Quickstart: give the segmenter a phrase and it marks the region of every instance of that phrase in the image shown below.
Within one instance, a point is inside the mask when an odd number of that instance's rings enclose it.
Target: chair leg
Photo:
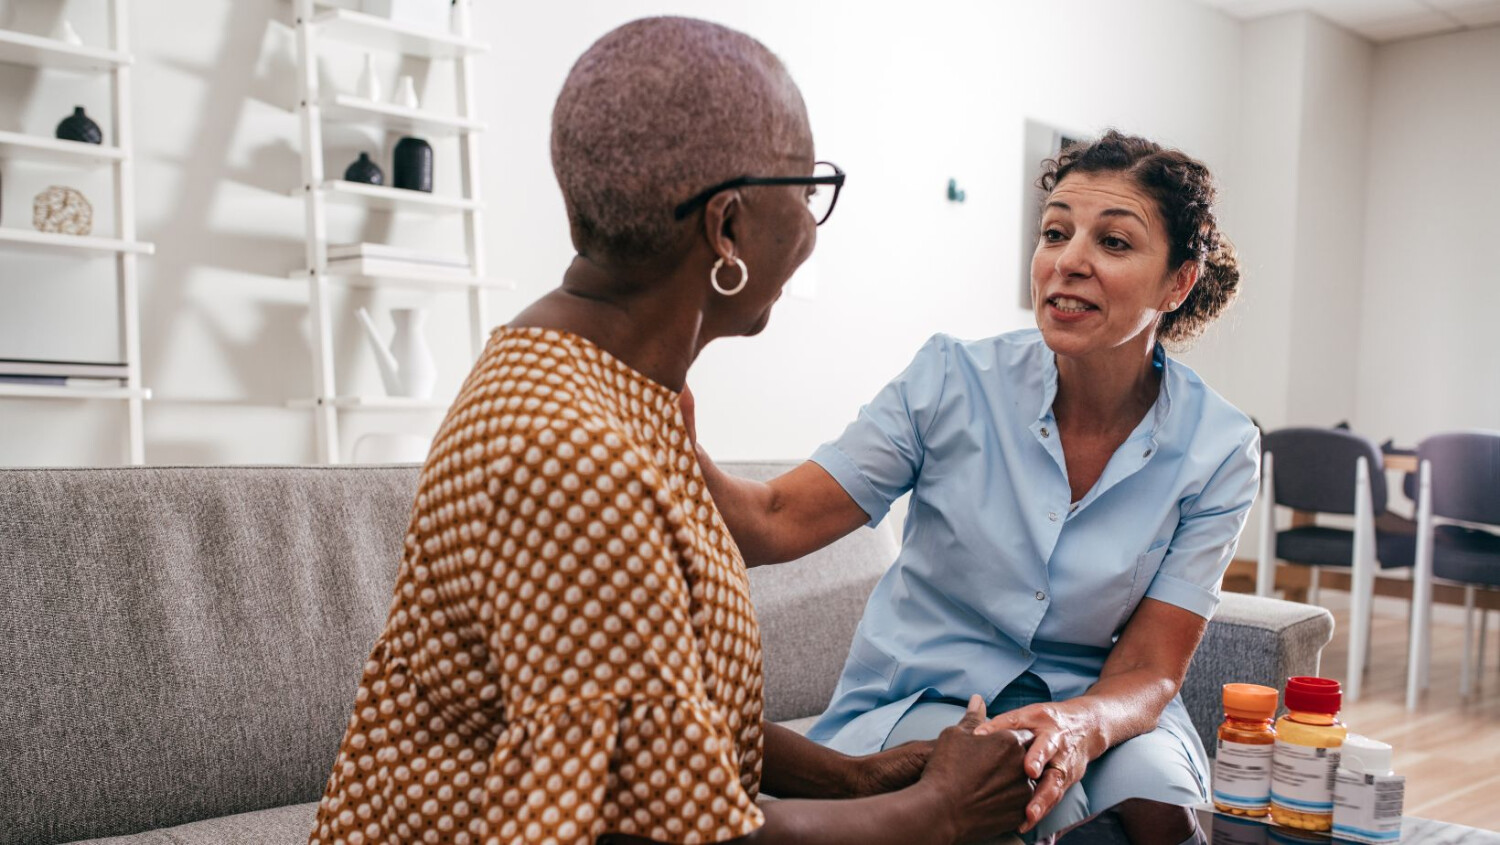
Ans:
[[[1431,467],[1429,461],[1423,460],[1419,466],[1418,520],[1416,558],[1413,576],[1413,604],[1410,622],[1410,646],[1408,658],[1406,704],[1408,711],[1416,709],[1421,690],[1426,687],[1427,665],[1429,656],[1430,616],[1432,593],[1432,526],[1431,501]]]
[[[1307,590],[1307,596],[1306,603],[1312,605],[1318,605],[1320,578],[1320,567],[1310,567],[1309,584]]]
[[[1273,595],[1275,587],[1275,572],[1276,568],[1275,549],[1276,545],[1273,455],[1268,452],[1263,455],[1262,485],[1259,500],[1262,509],[1259,542],[1260,547],[1257,562],[1256,592],[1258,596],[1268,597]]]
[[[1473,656],[1474,614],[1476,595],[1476,589],[1472,586],[1465,586],[1464,591],[1464,623],[1463,654],[1460,675],[1460,697],[1467,697],[1471,691],[1472,660]]]
[[[1487,637],[1487,621],[1489,613],[1488,609],[1480,609],[1479,614],[1478,646],[1474,672],[1473,685],[1475,692],[1478,693],[1482,687],[1483,670]]]

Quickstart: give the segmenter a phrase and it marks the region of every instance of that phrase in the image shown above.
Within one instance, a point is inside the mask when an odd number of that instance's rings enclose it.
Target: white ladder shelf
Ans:
[[[449,406],[447,401],[347,395],[337,392],[330,303],[330,285],[459,291],[466,295],[471,359],[477,359],[485,342],[484,293],[508,284],[485,277],[478,135],[486,126],[476,118],[475,57],[489,48],[472,37],[469,15],[471,0],[457,0],[452,32],[430,30],[343,8],[320,9],[318,0],[293,0],[297,32],[302,158],[301,194],[304,199],[307,264],[290,275],[308,281],[312,322],[314,397],[291,400],[288,407],[307,409],[314,414],[318,460],[322,463],[340,463],[339,413],[348,412],[411,411],[439,412]],[[453,197],[348,182],[326,175],[322,130],[325,121],[353,122],[390,131],[435,137],[457,137],[460,155],[461,196]],[[327,205],[333,202],[381,210],[411,211],[462,218],[468,263],[463,271],[358,259],[329,263]],[[318,61],[325,42],[339,42],[360,50],[452,62],[455,74],[457,114],[442,114],[320,90]]]
[[[119,356],[127,368],[120,388],[78,387],[0,383],[0,397],[28,399],[67,399],[120,400],[126,403],[127,428],[125,453],[130,465],[144,464],[143,402],[151,397],[151,390],[142,386],[137,258],[155,253],[153,244],[137,241],[136,190],[133,167],[132,88],[129,28],[130,0],[109,0],[109,26],[112,47],[86,46],[18,31],[0,29],[0,62],[79,74],[108,76],[111,88],[110,145],[96,145],[7,131],[0,132],[0,159],[16,162],[40,162],[86,169],[107,166],[113,169],[113,196],[117,231],[114,237],[65,235],[12,227],[0,227],[0,257],[15,250],[40,250],[68,254],[106,253],[114,255],[118,296]]]

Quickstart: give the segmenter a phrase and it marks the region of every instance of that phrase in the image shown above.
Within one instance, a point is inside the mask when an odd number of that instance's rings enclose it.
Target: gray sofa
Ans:
[[[363,660],[386,616],[397,559],[417,479],[415,466],[327,468],[177,468],[0,470],[0,641],[7,651],[0,676],[0,843],[303,843],[340,739]],[[804,728],[826,705],[867,594],[896,551],[892,531],[865,529],[805,560],[750,573],[765,644],[768,717]],[[1278,684],[1289,674],[1312,672],[1333,625],[1325,610],[1228,594],[1190,671],[1184,698],[1205,737],[1214,729],[1219,684],[1230,679]],[[762,477],[786,468],[777,464],[734,464],[730,471]]]

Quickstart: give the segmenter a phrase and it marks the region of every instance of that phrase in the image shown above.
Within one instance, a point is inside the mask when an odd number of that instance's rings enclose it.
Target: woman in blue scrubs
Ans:
[[[866,754],[910,740],[931,738],[963,716],[964,702],[976,692],[988,702],[992,727],[1029,729],[1036,735],[1022,766],[1038,784],[1021,831],[1045,837],[1114,806],[1134,841],[1175,842],[1192,832],[1190,817],[1135,798],[1182,805],[1206,800],[1207,759],[1178,694],[1181,682],[1218,599],[1218,588],[1258,487],[1258,434],[1252,422],[1161,347],[1197,337],[1234,298],[1240,277],[1233,249],[1217,228],[1212,177],[1200,162],[1144,139],[1111,132],[1092,144],[1071,147],[1047,165],[1040,183],[1046,195],[1031,274],[1037,328],[972,342],[934,336],[837,439],[818,449],[810,462],[766,484],[728,477],[705,462],[711,490],[749,564],[793,560],[865,524],[878,524],[896,498],[911,492],[901,554],[871,596],[830,706],[809,736],[847,754]]]

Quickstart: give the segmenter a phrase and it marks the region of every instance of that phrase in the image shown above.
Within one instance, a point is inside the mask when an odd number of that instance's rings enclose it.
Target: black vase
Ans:
[[[369,157],[368,153],[361,152],[358,160],[346,169],[344,176],[346,181],[378,185],[384,185],[384,176],[382,170]]]
[[[62,121],[58,126],[56,132],[56,137],[65,140],[101,145],[103,136],[100,127],[86,115],[83,107],[77,106],[72,115]]]
[[[414,137],[404,137],[397,144],[394,150],[394,187],[427,192],[433,191],[433,149],[427,142]]]

